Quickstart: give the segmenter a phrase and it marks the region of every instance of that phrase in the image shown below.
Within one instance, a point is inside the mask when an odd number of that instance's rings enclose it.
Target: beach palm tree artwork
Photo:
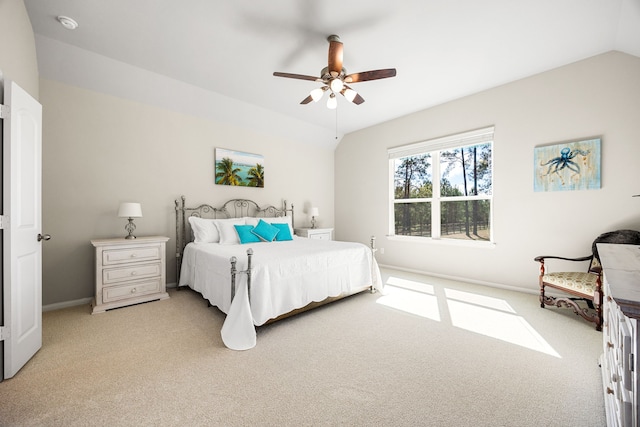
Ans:
[[[242,186],[264,188],[264,157],[260,155],[221,148],[215,148],[215,183],[221,185]]]
[[[250,169],[248,174],[249,178],[249,182],[250,186],[259,187],[264,187],[264,168],[262,164],[257,164]]]

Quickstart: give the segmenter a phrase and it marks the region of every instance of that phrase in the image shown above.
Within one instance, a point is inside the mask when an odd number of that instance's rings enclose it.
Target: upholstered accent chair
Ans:
[[[602,269],[597,250],[597,243],[611,243],[640,245],[640,231],[630,230],[618,230],[601,234],[592,242],[591,254],[583,257],[575,258],[568,258],[557,256],[538,256],[534,260],[540,263],[539,285],[540,289],[540,305],[543,309],[547,305],[553,305],[560,307],[572,308],[575,313],[588,321],[595,323],[596,330],[600,331],[602,327],[602,304],[603,300],[602,285]],[[552,272],[547,271],[545,267],[545,261],[551,259],[580,262],[590,262],[586,271]],[[570,295],[566,297],[553,297],[545,294],[546,287]],[[576,301],[585,300],[588,308],[581,308]]]

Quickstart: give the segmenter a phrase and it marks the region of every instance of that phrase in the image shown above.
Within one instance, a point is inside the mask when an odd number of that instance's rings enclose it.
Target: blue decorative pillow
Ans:
[[[272,225],[260,219],[257,226],[255,226],[251,232],[255,235],[260,238],[260,240],[269,242],[273,241],[276,237],[280,230]]]
[[[293,240],[291,234],[290,229],[288,224],[284,223],[271,223],[271,225],[279,229],[279,231],[275,239],[277,241],[282,241]]]
[[[250,225],[234,225],[239,238],[241,244],[260,242],[261,241],[257,236],[252,233],[254,227]]]

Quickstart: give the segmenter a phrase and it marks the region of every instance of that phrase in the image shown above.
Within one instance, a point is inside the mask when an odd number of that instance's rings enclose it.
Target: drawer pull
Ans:
[[[137,256],[134,252],[132,255],[131,253],[131,258],[135,258]]]
[[[612,342],[607,342],[607,347],[612,348],[614,347],[614,344],[610,343]]]
[[[611,296],[607,296],[607,301],[610,301],[608,302],[612,301],[612,297]]]
[[[609,387],[607,387],[607,394],[614,394],[614,390]]]
[[[132,271],[131,274],[131,276],[136,276],[137,272],[136,271]]]
[[[131,291],[132,294],[136,292],[136,288],[132,288]]]

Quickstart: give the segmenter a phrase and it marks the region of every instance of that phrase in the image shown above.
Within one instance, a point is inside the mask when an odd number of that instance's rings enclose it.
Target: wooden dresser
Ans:
[[[106,310],[149,301],[169,298],[166,289],[166,250],[165,246],[169,238],[161,236],[152,236],[133,239],[116,238],[110,239],[99,239],[91,240],[91,244],[95,247],[95,298],[92,305],[92,314],[104,312]]]
[[[638,319],[640,319],[640,245],[598,244],[598,251],[604,271],[603,334],[603,353],[601,360],[607,426],[638,426],[638,407],[640,390],[638,380],[638,359],[640,352],[638,337]]]

